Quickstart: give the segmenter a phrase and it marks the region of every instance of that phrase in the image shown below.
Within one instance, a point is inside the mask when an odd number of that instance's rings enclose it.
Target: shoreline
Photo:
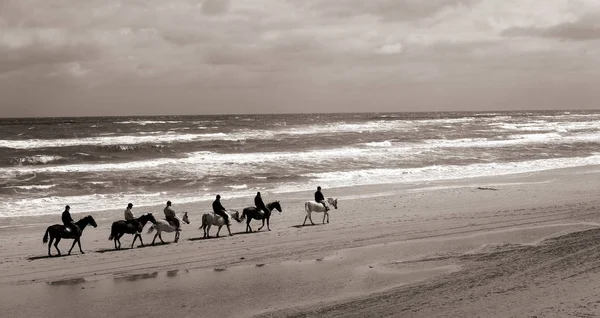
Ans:
[[[500,268],[516,275],[509,265],[534,266],[538,263],[551,264],[553,257],[540,252],[552,245],[564,254],[570,250],[565,240],[578,236],[580,249],[596,251],[592,237],[598,234],[600,200],[597,196],[599,166],[593,166],[515,175],[437,182],[411,187],[396,185],[326,189],[326,197],[340,197],[339,209],[330,211],[330,224],[320,225],[322,214],[313,215],[316,226],[300,226],[304,218],[302,203],[313,196],[311,191],[281,195],[283,213],[273,213],[270,231],[244,234],[245,223],[232,225],[235,236],[204,240],[201,236],[199,213],[190,214],[191,225],[184,225],[179,243],[128,249],[133,236],[122,237],[123,251],[112,251],[113,243],[107,240],[111,218],[98,217],[98,228],[86,229],[82,238],[83,256],[75,247],[73,256],[46,258],[47,247],[40,242],[45,227],[44,220],[26,227],[9,227],[0,229],[0,290],[7,301],[0,308],[11,317],[39,316],[48,311],[58,314],[68,304],[72,316],[100,317],[100,313],[133,317],[145,314],[156,316],[176,313],[185,317],[225,315],[235,317],[264,316],[352,316],[375,317],[399,312],[418,317],[435,317],[450,309],[459,316],[477,317],[467,289],[454,292],[449,284],[477,285],[479,279],[487,283],[486,288],[504,288],[520,281],[507,274],[497,280],[485,278]],[[513,297],[528,298],[518,288],[501,294],[506,303],[491,303],[494,298],[477,298],[477,306],[506,306]],[[579,264],[575,254],[572,266],[557,268],[553,275],[593,266],[595,262],[585,257]],[[557,282],[547,278],[536,288],[549,292]],[[224,206],[231,209],[251,200],[225,201]],[[132,292],[141,300],[134,306],[129,302]],[[153,236],[146,234],[147,226],[143,233],[144,243],[149,244]],[[69,249],[71,240],[60,244],[63,253]],[[352,305],[354,303],[370,308],[371,314]],[[511,264],[503,264],[500,255],[508,255]],[[164,234],[165,241],[172,242],[173,234]],[[521,308],[516,315],[529,312],[530,308]],[[426,289],[433,284],[447,288]],[[261,223],[253,220],[252,226],[255,230]],[[449,306],[445,299],[452,299],[456,305]],[[236,306],[228,305],[231,299],[236,299]],[[18,295],[32,296],[33,302]],[[537,276],[531,274],[527,279],[535,280]],[[269,193],[265,201],[274,200]],[[566,293],[564,301],[572,301]],[[517,299],[526,307],[526,301]]]
[[[521,181],[537,175],[552,175],[590,173],[600,173],[600,165],[583,166],[551,169],[539,171],[500,175],[496,176],[469,177],[457,179],[426,181],[412,184],[402,183],[387,183],[364,185],[338,186],[324,189],[328,197],[339,198],[339,201],[374,198],[409,193],[434,191],[444,189],[472,187],[477,188],[485,188],[493,185],[500,186],[509,186],[518,184],[547,182],[549,181]],[[10,229],[14,227],[34,227],[43,225],[60,224],[61,209],[52,214],[0,217],[0,229]],[[282,205],[285,206],[285,199],[295,203],[312,200],[314,189],[312,190],[283,192],[261,191],[266,203],[276,200],[282,201]],[[96,221],[119,220],[129,201],[122,201],[123,208],[114,208],[83,212],[76,212],[76,205],[71,205],[72,215],[75,220],[88,215],[94,216]],[[212,211],[211,205],[212,199],[181,203],[173,202],[179,216],[182,212],[197,213],[204,213]],[[240,211],[245,207],[253,206],[254,191],[249,191],[247,197],[222,198],[223,203],[227,209]],[[134,214],[138,216],[148,212],[161,217],[164,204],[158,204],[137,207],[134,202]],[[28,223],[21,224],[20,221],[29,219]],[[365,194],[346,194],[356,192]],[[499,183],[498,179],[507,181]],[[54,224],[52,220],[57,220]]]

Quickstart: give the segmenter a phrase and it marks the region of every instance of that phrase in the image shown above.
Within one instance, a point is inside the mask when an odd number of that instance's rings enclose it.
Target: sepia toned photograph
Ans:
[[[174,317],[289,318],[312,317],[375,318],[381,317],[524,318],[600,317],[600,0],[589,0],[0,0],[0,318]]]

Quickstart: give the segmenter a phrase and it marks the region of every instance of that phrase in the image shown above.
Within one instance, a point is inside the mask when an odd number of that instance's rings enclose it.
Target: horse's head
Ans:
[[[269,207],[269,210],[275,209],[279,211],[277,212],[282,212],[282,209],[279,201],[275,201],[271,203],[270,203],[268,207]]]
[[[144,215],[141,217],[145,217],[146,219],[146,221],[150,221],[152,224],[156,224],[157,222],[155,218],[152,213],[148,213]]]
[[[182,221],[186,223],[186,224],[190,224],[190,222],[188,216],[188,212],[184,212],[184,214],[182,218]]]
[[[337,203],[338,203],[338,199],[337,198],[333,199],[334,198],[328,198],[327,201],[329,204],[333,205],[336,210],[338,208]]]
[[[239,211],[235,210],[230,210],[230,212],[229,213],[232,218],[239,223],[243,222],[241,218],[240,220]]]
[[[97,224],[94,218],[90,215],[86,216],[86,218],[89,224],[93,226],[95,228],[97,228]]]

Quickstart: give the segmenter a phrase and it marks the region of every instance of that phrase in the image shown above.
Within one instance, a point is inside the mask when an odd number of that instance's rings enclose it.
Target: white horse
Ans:
[[[225,224],[224,218],[222,216],[218,215],[213,212],[209,212],[202,215],[202,225],[198,228],[204,230],[204,238],[210,238],[209,231],[212,225],[218,226],[218,230],[216,236],[219,237],[219,233],[221,229]],[[225,212],[229,217],[229,219],[234,219],[239,223],[243,222],[242,221],[239,216],[239,212],[235,210],[231,210],[231,212],[225,211]],[[227,224],[227,229],[230,236],[234,235],[231,233],[229,224]]]
[[[157,223],[152,225],[147,232],[148,234],[152,233],[155,229],[157,231],[152,242],[154,246],[157,236],[163,244],[165,243],[162,238],[161,233],[164,232],[170,233],[175,231],[175,238],[174,243],[177,243],[178,241],[181,229],[178,230],[167,221],[165,220],[157,220]],[[184,212],[182,219],[182,221],[189,225],[190,222],[188,216],[188,212]]]
[[[307,220],[310,220],[311,224],[315,225],[311,217],[311,212],[320,212],[324,213],[323,220],[323,224],[325,223],[325,219],[327,219],[327,223],[329,223],[329,214],[326,210],[323,204],[313,201],[305,201],[305,206],[306,216],[303,225],[304,226]],[[336,197],[335,199],[331,198],[326,198],[326,204],[329,208],[329,205],[333,205],[336,210],[337,208],[337,204],[338,200]]]

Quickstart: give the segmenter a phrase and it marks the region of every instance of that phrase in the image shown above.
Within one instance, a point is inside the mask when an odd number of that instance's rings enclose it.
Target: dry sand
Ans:
[[[124,250],[112,251],[113,243],[108,240],[110,222],[122,217],[122,210],[93,213],[100,226],[85,230],[82,242],[86,255],[80,255],[76,247],[73,256],[46,258],[46,247],[41,242],[45,227],[60,220],[60,210],[55,217],[30,218],[24,227],[22,218],[0,220],[0,311],[3,317],[240,317],[260,316],[265,317],[536,317],[600,316],[600,249],[599,178],[600,167],[588,167],[531,174],[433,183],[416,187],[393,185],[331,189],[324,189],[327,196],[339,197],[340,209],[331,211],[330,224],[300,227],[304,218],[303,203],[313,192],[277,195],[265,194],[266,199],[280,199],[284,210],[272,217],[271,230],[206,240],[200,239],[200,214],[209,208],[191,205],[176,208],[189,211],[192,224],[184,226],[180,243],[129,249],[132,236],[122,238]],[[253,201],[250,193],[247,202],[224,200],[225,207],[240,209]],[[245,224],[234,224],[232,232],[243,232]],[[62,241],[61,248],[65,254],[72,242]],[[321,224],[321,214],[314,214],[313,221]],[[152,235],[144,235],[144,243],[150,243]],[[172,240],[173,234],[164,234],[165,239]],[[160,206],[153,210],[160,215]]]

